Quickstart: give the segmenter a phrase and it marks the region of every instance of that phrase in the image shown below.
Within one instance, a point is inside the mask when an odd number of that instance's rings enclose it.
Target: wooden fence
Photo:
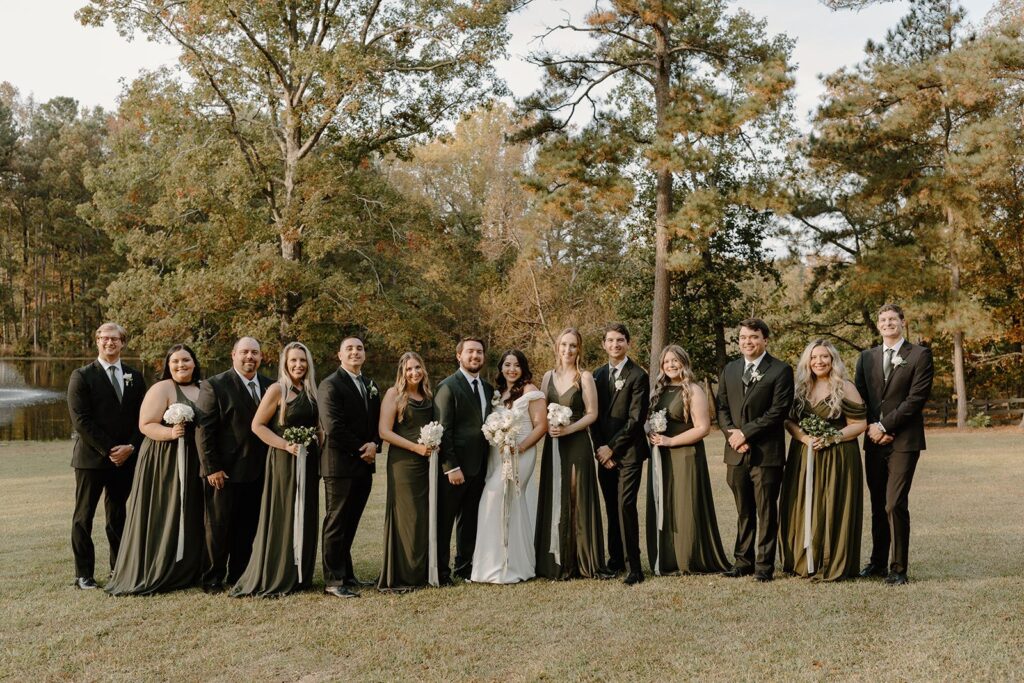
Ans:
[[[968,401],[968,418],[980,413],[990,416],[993,425],[1002,424],[1020,424],[1024,413],[1024,398],[1003,398],[1001,399],[976,399]],[[926,424],[930,426],[956,426],[956,401],[950,400],[929,402],[925,407],[924,416]]]

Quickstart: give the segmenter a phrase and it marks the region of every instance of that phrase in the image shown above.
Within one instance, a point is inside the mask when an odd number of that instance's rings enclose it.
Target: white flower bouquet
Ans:
[[[556,427],[568,426],[572,420],[572,411],[570,407],[555,403],[550,403],[548,406],[548,411],[547,415],[549,426]]]
[[[646,427],[648,433],[657,434],[663,434],[667,429],[667,413],[666,409],[662,409],[651,414],[647,420]]]
[[[515,481],[517,477],[517,468],[513,467],[513,454],[517,451],[519,432],[515,411],[500,407],[487,417],[481,429],[488,442],[499,449],[502,455],[502,478],[507,481]]]
[[[192,422],[195,416],[194,411],[189,405],[182,403],[174,403],[167,408],[163,416],[163,421],[169,425],[174,425]]]
[[[433,421],[421,427],[418,443],[425,445],[430,449],[434,449],[441,445],[444,428],[438,421]]]
[[[285,429],[282,436],[289,444],[297,444],[303,446],[308,446],[316,437],[317,429],[311,426],[305,427],[293,426]]]

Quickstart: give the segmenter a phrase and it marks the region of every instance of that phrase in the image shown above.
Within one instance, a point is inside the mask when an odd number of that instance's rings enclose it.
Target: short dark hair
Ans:
[[[460,339],[456,347],[456,353],[460,355],[462,351],[466,342],[476,342],[480,344],[484,352],[486,352],[486,343],[482,338],[473,336],[468,336]]]
[[[746,328],[752,330],[759,331],[766,340],[770,337],[770,331],[768,326],[762,319],[756,318],[749,318],[741,321],[738,325],[739,328]]]
[[[886,303],[879,308],[876,314],[876,320],[883,312],[895,312],[901,320],[905,320],[904,310],[899,305],[891,303]]]
[[[626,326],[620,322],[610,322],[605,325],[603,333],[602,339],[606,338],[607,334],[611,332],[621,333],[625,338],[627,342],[631,341],[630,334]]]
[[[355,339],[359,341],[365,348],[366,344],[365,339],[358,334],[347,334],[339,343],[339,352],[344,344],[344,342],[350,339]]]
[[[172,379],[169,364],[170,359],[173,354],[184,349],[191,356],[194,363],[194,367],[190,384],[196,384],[202,377],[202,372],[200,363],[195,353],[188,345],[178,343],[169,348],[165,356],[160,380]]]

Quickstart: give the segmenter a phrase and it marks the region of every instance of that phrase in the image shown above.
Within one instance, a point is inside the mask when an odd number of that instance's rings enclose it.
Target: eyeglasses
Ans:
[[[122,341],[122,337],[99,336],[95,339],[100,342],[118,342]]]

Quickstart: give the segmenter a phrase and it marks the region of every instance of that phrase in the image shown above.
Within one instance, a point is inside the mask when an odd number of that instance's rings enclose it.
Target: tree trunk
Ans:
[[[964,332],[959,326],[953,333],[953,357],[954,389],[957,399],[957,429],[965,429],[967,422],[967,403],[968,399],[966,387],[964,361]],[[960,268],[958,258],[958,238],[952,208],[947,207],[946,214],[950,240],[951,285],[951,300],[956,304],[959,298],[960,288]]]
[[[281,255],[286,261],[299,262],[302,257],[302,247],[301,228],[295,224],[295,217],[298,213],[293,206],[294,193],[298,178],[299,151],[301,146],[301,134],[300,117],[289,106],[285,111],[285,158],[283,184],[283,200],[279,210],[278,222],[281,245]],[[291,336],[291,325],[294,314],[301,302],[301,292],[286,289],[281,297],[279,309],[279,341],[283,346]]]
[[[667,227],[672,208],[672,197],[673,177],[667,159],[659,159],[656,171],[655,252],[655,271],[652,313],[649,374],[652,380],[658,375],[660,354],[667,342],[670,282],[667,267],[669,241]],[[655,109],[657,137],[661,139],[671,134],[665,130],[670,88],[670,58],[666,41],[667,27],[662,19],[655,32],[656,56],[658,64],[655,86]]]

